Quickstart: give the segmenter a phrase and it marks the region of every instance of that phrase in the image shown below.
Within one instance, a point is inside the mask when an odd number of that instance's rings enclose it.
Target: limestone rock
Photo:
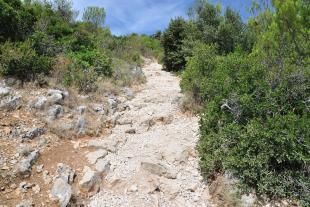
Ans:
[[[79,184],[82,189],[88,192],[93,189],[95,185],[100,183],[101,179],[98,173],[89,168],[90,167],[85,166],[84,171],[84,175],[82,179],[80,180]]]
[[[146,171],[148,171],[148,172],[159,176],[163,176],[170,179],[175,179],[177,175],[176,174],[175,172],[171,171],[168,170],[168,167],[160,163],[142,162],[141,164],[141,168]]]
[[[68,165],[62,164],[64,163],[60,163],[57,165],[56,176],[56,177],[62,179],[66,182],[70,184],[73,183],[75,175],[74,169],[73,171]]]
[[[102,149],[99,150],[96,150],[98,151],[88,153],[86,156],[89,162],[89,163],[94,164],[95,164],[98,159],[103,158],[109,153],[106,150]]]
[[[70,200],[72,196],[72,187],[64,180],[60,178],[57,178],[55,181],[51,190],[50,197],[54,200],[58,200],[60,205],[60,207],[66,207],[70,201]]]
[[[10,94],[11,90],[11,88],[7,87],[1,87],[0,85],[0,98],[6,96]]]
[[[37,128],[33,128],[26,132],[22,137],[22,139],[33,139],[44,134],[45,130],[42,128],[41,128],[35,127]]]
[[[64,101],[65,98],[69,96],[69,93],[66,91],[57,90],[53,89],[50,89],[47,94],[48,96],[48,101],[52,104],[58,104],[62,105]]]
[[[26,175],[31,173],[31,168],[34,163],[39,156],[39,152],[40,151],[36,150],[32,152],[27,156],[27,157],[21,160],[18,166],[18,172],[22,175]]]
[[[103,159],[99,159],[96,164],[95,167],[96,171],[97,171],[102,174],[107,174],[110,170],[111,165],[110,161],[108,161]]]
[[[38,109],[42,109],[40,110],[44,109],[45,106],[48,100],[47,99],[45,96],[39,96],[35,101],[33,104],[33,108]]]
[[[98,149],[104,149],[111,152],[115,152],[116,151],[117,141],[118,140],[91,140],[88,142],[88,146],[91,147]]]
[[[50,107],[47,113],[48,120],[51,121],[52,121],[56,119],[60,116],[63,111],[63,107],[60,105],[54,105]]]
[[[0,110],[5,110],[12,111],[19,108],[21,105],[21,101],[22,101],[20,96],[9,96],[9,97],[5,99],[0,102]]]

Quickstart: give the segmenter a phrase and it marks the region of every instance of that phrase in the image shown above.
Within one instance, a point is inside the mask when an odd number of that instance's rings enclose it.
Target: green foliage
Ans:
[[[47,74],[51,71],[51,60],[49,57],[43,56],[38,55],[31,47],[30,43],[26,42],[19,44],[15,44],[7,42],[0,47],[0,74],[7,76],[13,76],[18,78],[23,81],[30,80],[34,80],[37,75],[42,73]]]
[[[111,64],[111,60],[102,52],[98,50],[88,51],[82,51],[77,53],[73,53],[72,56],[77,65],[84,70],[89,70],[89,68],[93,68],[94,71],[100,76],[111,76],[112,74]]]
[[[162,43],[164,50],[164,60],[163,60],[165,67],[167,71],[178,71],[183,70],[186,62],[185,60],[185,56],[183,53],[182,49],[183,41],[185,38],[185,33],[186,23],[184,19],[182,18],[178,18],[173,20],[172,20],[169,25],[167,30],[164,33],[162,39]]]
[[[25,38],[29,33],[33,31],[33,22],[36,21],[36,17],[33,10],[31,8],[25,7],[24,7],[19,0],[5,1],[7,0],[0,0],[0,42],[2,42],[8,40],[21,40]]]
[[[84,10],[83,17],[84,22],[88,22],[92,23],[97,27],[103,26],[105,21],[106,13],[104,8],[94,7],[88,7]]]
[[[266,10],[255,18],[250,20],[248,25],[244,25],[236,13],[226,9],[224,18],[220,22],[217,28],[217,37],[210,42],[195,33],[183,42],[183,50],[188,54],[186,68],[182,75],[181,87],[184,92],[191,95],[194,100],[202,105],[200,124],[200,138],[198,146],[201,162],[202,171],[206,177],[212,179],[219,173],[229,172],[239,179],[243,191],[250,192],[254,189],[259,195],[266,195],[273,199],[286,198],[292,201],[298,201],[305,206],[310,206],[309,194],[310,138],[309,96],[310,98],[309,26],[308,15],[310,10],[305,1],[301,0],[287,0],[283,1],[273,0],[273,9]],[[189,31],[197,31],[202,30],[195,20],[189,23]],[[206,22],[213,22],[207,18],[215,17],[213,9],[210,16],[202,19]],[[201,6],[196,18],[200,19],[199,12],[204,10]]]

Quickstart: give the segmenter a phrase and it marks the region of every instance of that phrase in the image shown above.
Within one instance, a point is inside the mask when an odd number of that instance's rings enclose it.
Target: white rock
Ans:
[[[51,191],[50,196],[53,200],[58,200],[60,205],[60,207],[66,207],[68,204],[71,198],[72,194],[72,187],[66,182],[63,179],[59,178],[57,179],[56,179],[54,183]]]
[[[40,185],[36,185],[32,187],[32,189],[35,194],[39,194],[41,190],[42,189],[38,186]]]
[[[160,163],[142,162],[141,164],[141,168],[144,170],[156,175],[161,176],[163,176],[167,178],[174,179],[177,177],[177,174],[171,170],[170,170],[164,165]]]
[[[137,192],[138,190],[138,186],[135,184],[133,185],[129,188],[128,187],[128,192]]]
[[[111,165],[109,161],[103,159],[99,159],[96,164],[95,167],[95,168],[99,173],[103,174],[107,174],[110,170]]]
[[[45,106],[48,100],[47,99],[45,96],[39,96],[36,100],[33,105],[33,108],[38,109],[44,109]]]
[[[57,163],[56,177],[59,178],[63,179],[66,182],[70,184],[73,183],[74,178],[75,174],[74,170],[72,170],[72,168],[67,165],[63,164],[64,163],[59,163],[58,165]]]
[[[99,150],[96,150],[98,151],[88,153],[86,156],[89,162],[89,163],[94,164],[96,163],[98,159],[103,158],[109,153],[106,150],[102,149]]]
[[[97,172],[93,171],[93,170],[86,166],[84,168],[84,175],[82,179],[80,180],[79,184],[82,189],[86,191],[90,191],[93,187],[101,181],[100,177]]]
[[[32,152],[26,157],[27,158],[22,159],[18,165],[17,171],[22,175],[30,174],[31,172],[31,168],[33,164],[39,156],[39,152],[40,151],[36,150]]]
[[[10,94],[11,90],[11,88],[7,87],[1,87],[0,85],[0,98],[6,96]]]

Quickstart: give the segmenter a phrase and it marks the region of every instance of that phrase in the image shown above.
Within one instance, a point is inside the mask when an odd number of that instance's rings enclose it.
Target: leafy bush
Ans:
[[[252,55],[244,55],[237,53],[226,56],[216,56],[214,47],[203,45],[196,48],[193,56],[189,61],[183,74],[182,89],[194,93],[196,99],[205,105],[200,122],[201,135],[198,148],[201,158],[202,171],[207,177],[212,178],[218,173],[228,171],[234,174],[241,182],[245,190],[255,189],[259,194],[266,194],[272,197],[284,197],[303,200],[309,202],[308,198],[310,183],[308,178],[309,170],[310,132],[308,128],[310,123],[308,98],[310,94],[310,73],[302,70],[302,68],[291,65],[287,65],[285,69],[283,79],[275,89],[272,85],[270,79],[272,72],[262,64],[260,58]]]
[[[184,69],[186,63],[185,58],[185,56],[182,50],[183,41],[185,38],[186,23],[184,19],[182,18],[176,18],[178,19],[171,20],[167,30],[164,32],[162,40],[162,44],[164,49],[164,58],[163,60],[165,68],[168,71],[179,71]]]
[[[80,67],[84,70],[88,70],[89,68],[93,68],[97,75],[102,76],[110,76],[112,75],[111,62],[110,58],[107,57],[104,52],[101,52],[98,50],[87,51],[89,50],[85,51],[81,51],[77,53],[72,53],[72,57]]]
[[[1,75],[7,76],[11,76],[16,77],[23,81],[30,80],[34,80],[37,75],[42,73],[47,74],[50,72],[52,64],[50,58],[45,56],[39,56],[31,47],[29,42],[25,42],[20,44],[16,44],[7,42],[0,47],[0,71]]]

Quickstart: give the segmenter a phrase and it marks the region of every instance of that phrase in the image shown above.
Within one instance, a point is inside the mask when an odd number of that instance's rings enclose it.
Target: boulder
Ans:
[[[39,96],[34,102],[33,104],[33,108],[42,110],[45,107],[48,100],[47,99],[45,96]]]
[[[66,91],[57,90],[53,89],[50,89],[47,94],[48,96],[48,100],[50,103],[51,104],[58,104],[62,105],[64,101],[64,99],[68,97],[69,95],[70,94]]]
[[[141,162],[141,168],[146,171],[152,174],[158,175],[159,176],[163,176],[170,179],[176,179],[177,175],[175,171],[174,173],[173,171],[168,169],[168,167],[160,163],[145,162]]]
[[[80,117],[77,122],[75,127],[75,131],[79,134],[85,134],[87,130],[87,123],[85,118],[84,117]]]
[[[95,167],[96,171],[97,171],[101,174],[108,174],[108,173],[110,170],[111,165],[110,161],[105,160],[103,159],[99,159],[96,163]]]
[[[75,174],[74,170],[72,170],[72,168],[67,165],[63,164],[64,163],[59,163],[58,165],[57,163],[56,178],[64,179],[63,180],[67,183],[72,184],[74,180]]]
[[[0,85],[0,98],[6,96],[10,94],[11,90],[11,88],[7,87],[1,87]]]
[[[50,195],[51,199],[59,201],[59,206],[62,207],[66,207],[70,201],[72,196],[72,187],[64,180],[60,178],[57,178],[54,182],[51,191]]]
[[[63,107],[60,105],[54,105],[50,107],[47,113],[48,120],[51,121],[55,120],[55,119],[59,118],[59,117],[63,111]]]
[[[28,175],[32,172],[31,171],[32,166],[39,156],[39,152],[40,151],[36,150],[32,152],[25,158],[24,158],[19,162],[17,171],[18,171],[19,174],[24,175]]]
[[[100,184],[101,179],[98,172],[93,171],[93,170],[86,166],[84,168],[84,175],[79,184],[82,190],[86,191],[88,192],[92,190],[95,186],[96,185]]]
[[[28,145],[24,144],[21,144],[18,149],[18,153],[23,156],[28,156],[32,151],[33,153],[34,149]]]
[[[42,135],[42,133],[43,135],[45,131],[44,128],[32,128],[23,135],[22,134],[22,139],[29,139],[31,140]]]
[[[90,164],[94,164],[96,163],[98,159],[103,158],[109,153],[106,150],[102,149],[98,150],[97,151],[88,153],[86,156]]]
[[[109,139],[111,140],[91,140],[88,142],[88,146],[91,147],[98,149],[102,149],[106,150],[110,152],[114,152],[116,151],[116,147],[118,143],[118,140],[114,139]]]
[[[9,97],[5,99],[0,102],[0,110],[5,110],[12,111],[17,109],[21,106],[21,102],[22,100],[20,96],[9,96]]]
[[[113,114],[116,112],[117,108],[119,102],[116,97],[111,95],[111,97],[110,95],[108,99],[109,109],[110,113]]]

